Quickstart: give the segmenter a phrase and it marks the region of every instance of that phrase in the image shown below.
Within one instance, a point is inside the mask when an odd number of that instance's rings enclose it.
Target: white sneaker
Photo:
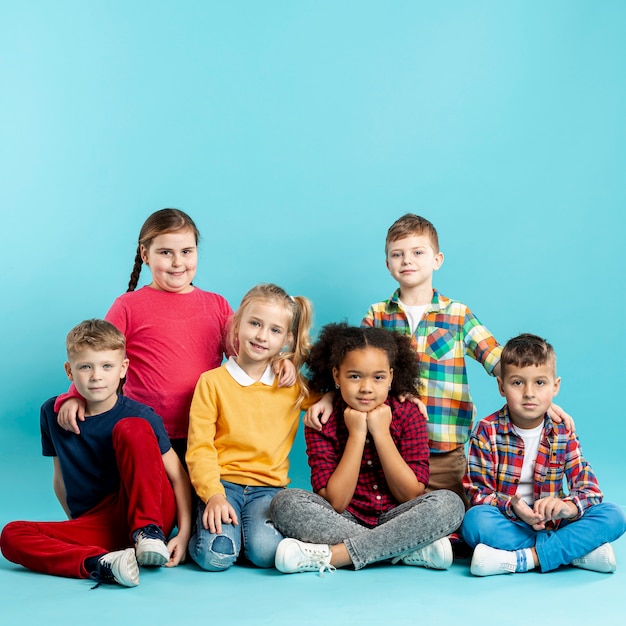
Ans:
[[[511,551],[501,550],[493,548],[484,544],[478,544],[474,550],[470,568],[471,573],[476,576],[486,576],[515,573],[517,559],[515,553]]]
[[[167,546],[165,542],[165,537],[159,527],[154,525],[150,525],[139,529],[135,533],[135,551],[137,562],[142,566],[159,567],[163,565],[169,560],[170,556]]]
[[[133,587],[139,585],[139,570],[134,548],[126,548],[128,549],[108,553],[102,556],[98,562],[98,570],[92,573],[91,577],[97,584],[109,582],[115,582],[126,587]]]
[[[615,572],[617,565],[615,555],[612,547],[610,543],[605,543],[587,554],[572,561],[572,565],[579,568],[605,573],[611,573]]]
[[[401,557],[393,559],[392,562],[396,563],[400,561],[406,565],[417,566],[432,569],[445,570],[453,563],[453,555],[451,542],[447,537],[443,537],[412,552]]]
[[[278,545],[275,557],[275,565],[278,570],[283,573],[298,573],[303,572],[316,571],[322,574],[326,571],[334,571],[335,567],[330,565],[331,553],[330,546],[323,544],[315,544],[302,542],[291,538],[285,538]]]

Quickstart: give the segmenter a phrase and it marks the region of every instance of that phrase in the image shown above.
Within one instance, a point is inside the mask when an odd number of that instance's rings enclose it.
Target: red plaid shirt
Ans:
[[[308,460],[311,470],[311,483],[314,491],[318,492],[325,487],[340,461],[348,439],[348,430],[342,416],[347,405],[338,394],[331,416],[320,432],[305,427]],[[392,417],[390,428],[391,436],[403,459],[413,471],[419,481],[426,485],[429,479],[429,447],[426,421],[416,406],[410,402],[401,403],[396,398],[388,397],[386,403],[391,407]],[[390,491],[372,438],[368,436],[364,449],[358,481],[354,494],[347,510],[366,526],[373,527],[377,525],[379,516],[384,512],[395,507],[399,504]]]
[[[511,519],[518,519],[510,502],[516,493],[521,475],[524,457],[524,443],[514,430],[506,404],[501,410],[480,421],[471,437],[468,454],[468,467],[463,483],[472,506],[479,505],[495,506]],[[564,425],[554,423],[547,414],[544,420],[544,427],[535,463],[534,499],[553,497],[573,502],[579,511],[575,519],[582,517],[586,509],[602,501],[603,496],[592,468],[583,456],[578,438],[575,433],[567,431]],[[559,527],[560,520],[549,523],[549,528]],[[563,482],[567,482],[569,493],[565,495]]]

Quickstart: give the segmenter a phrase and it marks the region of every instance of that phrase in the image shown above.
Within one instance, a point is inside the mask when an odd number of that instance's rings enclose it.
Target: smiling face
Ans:
[[[271,360],[280,353],[283,347],[290,342],[292,338],[290,330],[291,315],[287,308],[279,302],[258,300],[250,303],[243,312],[237,331],[238,347],[236,360],[240,367],[252,377],[257,379]]]
[[[554,360],[541,365],[533,365],[522,367],[508,364],[503,368],[502,376],[498,378],[499,392],[506,398],[511,420],[518,428],[529,429],[539,426],[543,421],[545,415],[552,403],[553,398],[557,395],[560,385],[560,378],[556,377]]]
[[[443,264],[443,253],[435,251],[428,235],[413,235],[390,242],[388,246],[386,265],[393,278],[399,283],[401,289],[411,289],[416,287],[432,285],[432,274]]]
[[[194,233],[189,229],[162,234],[155,237],[148,248],[142,245],[140,249],[143,262],[150,267],[152,275],[152,282],[150,286],[155,289],[175,293],[186,293],[193,290],[191,283],[195,277],[197,266],[197,246]]]
[[[335,382],[339,387],[342,397],[349,406],[357,411],[368,412],[385,402],[387,398],[393,377],[393,370],[390,366],[389,359],[386,351],[379,348],[368,347],[347,352],[339,368],[333,368],[333,375]]]
[[[77,390],[86,401],[86,414],[95,415],[103,413],[113,408],[116,404],[118,387],[121,379],[125,376],[129,362],[125,357],[123,350],[95,350],[89,347],[84,347],[80,351],[71,353],[65,367],[68,378],[73,382]]]

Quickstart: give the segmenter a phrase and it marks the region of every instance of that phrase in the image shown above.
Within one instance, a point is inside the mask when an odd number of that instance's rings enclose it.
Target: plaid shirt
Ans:
[[[325,487],[338,465],[345,449],[348,438],[348,430],[342,416],[347,405],[339,395],[334,403],[333,411],[321,433],[310,428],[305,428],[305,436],[307,447],[308,461],[311,468],[311,483],[314,491],[318,492]],[[351,501],[346,510],[368,527],[377,526],[379,516],[384,512],[399,505],[390,491],[372,438],[368,436],[363,453],[358,481]],[[392,413],[390,428],[392,439],[405,462],[409,465],[421,483],[428,484],[429,474],[428,458],[429,454],[426,421],[415,405],[410,402],[403,403],[389,396],[385,403],[390,406]]]
[[[465,353],[481,364],[490,375],[499,361],[502,348],[488,330],[464,304],[449,299],[433,289],[433,298],[411,338],[412,345],[420,358],[421,378],[421,395],[429,413],[427,424],[431,453],[449,452],[465,444],[469,438],[475,411],[469,390],[465,360]],[[371,306],[360,325],[382,327],[406,335],[411,335],[408,319],[400,305],[398,288],[390,299]]]
[[[515,495],[521,474],[524,457],[524,440],[514,431],[506,404],[501,410],[480,421],[470,440],[468,459],[468,469],[463,482],[472,506],[484,504],[498,507],[510,519],[518,520],[511,506],[511,499]],[[535,463],[533,496],[535,500],[546,497],[554,497],[574,503],[579,512],[575,519],[579,519],[587,508],[602,501],[603,496],[591,467],[582,455],[579,441],[575,433],[567,431],[563,424],[554,424],[547,413]],[[567,480],[569,494],[564,497],[563,480]],[[557,520],[549,527],[556,528],[561,520]]]

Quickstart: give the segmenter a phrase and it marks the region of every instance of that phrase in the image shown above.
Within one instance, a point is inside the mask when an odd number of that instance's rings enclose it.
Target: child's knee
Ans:
[[[601,518],[605,526],[610,529],[612,537],[611,541],[614,541],[623,535],[626,531],[626,515],[620,506],[611,503],[602,503],[596,506],[599,508],[597,509],[601,514]],[[589,510],[592,510],[596,507],[593,507]]]
[[[9,522],[2,530],[0,534],[0,548],[2,552],[6,556],[7,551],[10,551],[10,549],[15,540],[15,536],[19,534],[20,528],[23,523],[21,522]]]
[[[289,503],[291,498],[291,494],[285,488],[285,490],[278,492],[273,498],[270,503],[269,514],[272,520],[276,520],[276,518],[280,518],[285,510],[285,508],[289,508]]]
[[[212,535],[205,539],[195,534],[191,539],[189,545],[189,552],[194,561],[203,569],[207,571],[222,571],[227,569],[234,564],[237,558],[237,554],[235,545],[232,539],[224,535]]]
[[[36,522],[22,521],[12,521],[5,525],[0,534],[0,550],[6,559],[13,562],[18,562],[20,552],[26,546],[30,546],[34,537],[40,534]]]
[[[275,561],[275,556],[278,544],[284,537],[278,532],[270,520],[265,520],[263,527],[260,531],[250,535],[245,544],[244,552],[247,559],[255,566],[261,568],[270,568],[274,567]]]
[[[136,417],[127,417],[118,421],[115,425],[112,432],[114,442],[131,438],[142,437],[153,433],[152,427],[148,421],[142,418]]]
[[[482,542],[481,538],[484,532],[492,527],[489,518],[494,514],[500,512],[488,506],[476,506],[469,509],[465,514],[461,528],[461,533],[466,543],[473,547]]]

